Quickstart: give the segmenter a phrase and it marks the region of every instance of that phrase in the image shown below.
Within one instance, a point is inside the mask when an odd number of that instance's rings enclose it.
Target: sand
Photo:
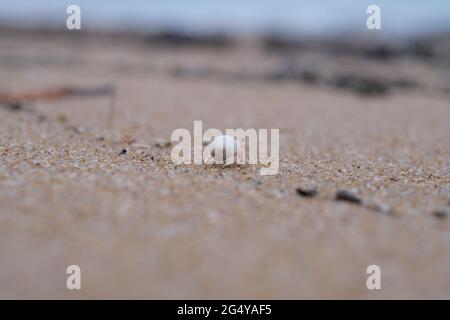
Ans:
[[[388,95],[368,97],[322,85],[310,85],[293,81],[262,81],[242,75],[261,75],[276,69],[285,58],[262,51],[251,41],[230,49],[212,49],[151,47],[133,39],[121,38],[49,36],[37,34],[3,35],[0,41],[0,87],[2,92],[32,91],[64,85],[83,87],[113,85],[116,89],[114,123],[109,123],[111,97],[74,98],[27,104],[22,111],[0,108],[0,298],[203,298],[271,298],[282,299],[317,298],[450,298],[450,217],[445,216],[449,208],[450,111],[449,95],[440,89],[447,84],[439,69],[415,58],[379,62],[363,58],[331,57],[316,53],[296,56],[298,64],[330,73],[353,69],[393,78],[401,76],[421,82],[420,89],[397,90]],[[236,166],[174,165],[170,159],[171,147],[157,144],[168,139],[175,128],[193,129],[193,120],[202,120],[205,128],[280,128],[280,172],[274,176],[259,176],[259,166]],[[81,266],[82,290],[66,290],[66,267],[72,264]],[[366,268],[373,264],[380,266],[382,290],[368,290]],[[334,200],[337,190],[348,190],[363,201],[363,205]],[[295,192],[297,188],[318,188],[317,197],[305,198]]]

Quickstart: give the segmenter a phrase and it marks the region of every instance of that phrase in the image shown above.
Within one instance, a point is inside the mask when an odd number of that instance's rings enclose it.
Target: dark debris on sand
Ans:
[[[351,192],[346,190],[338,190],[335,196],[335,200],[339,201],[343,201],[351,203],[361,205],[363,201]]]
[[[319,193],[317,188],[306,188],[298,187],[300,188],[296,188],[296,193],[301,196],[303,197],[310,198],[316,197],[318,194]]]
[[[436,211],[432,211],[434,212],[432,213],[435,218],[440,219],[444,219],[449,217],[450,215],[449,210],[434,210]]]
[[[411,80],[405,79],[390,80],[371,76],[351,74],[341,74],[335,76],[330,82],[335,88],[340,89],[351,91],[364,96],[368,96],[385,95],[389,93],[394,89],[409,89],[414,88],[418,86],[418,84]]]

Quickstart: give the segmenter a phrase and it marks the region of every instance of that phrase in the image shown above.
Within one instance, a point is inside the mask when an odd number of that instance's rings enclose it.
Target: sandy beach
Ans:
[[[448,47],[438,47],[434,57],[368,49],[339,50],[336,45],[310,42],[293,49],[291,45],[253,38],[234,39],[232,45],[222,42],[143,37],[3,31],[0,40],[0,94],[18,94],[62,87],[79,88],[110,88],[106,94],[67,97],[58,100],[0,104],[0,298],[44,298],[254,299],[346,298],[367,299],[396,298],[450,298],[450,122],[450,79]],[[172,164],[170,134],[176,128],[192,129],[194,120],[202,120],[205,128],[280,128],[280,167],[277,176],[259,176],[260,165],[209,166]],[[82,290],[66,290],[67,265],[78,264],[82,272]],[[367,290],[367,266],[379,265],[382,273],[382,290]],[[358,201],[335,199],[338,191],[350,192]],[[302,191],[317,190],[314,196],[301,195]]]

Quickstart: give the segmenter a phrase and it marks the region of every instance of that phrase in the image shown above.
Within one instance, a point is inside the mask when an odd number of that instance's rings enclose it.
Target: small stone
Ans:
[[[335,200],[340,201],[344,201],[356,204],[360,204],[363,202],[358,197],[349,191],[343,190],[341,190],[336,193]]]
[[[61,123],[67,123],[68,121],[67,117],[65,115],[61,114],[57,116],[56,120]]]
[[[450,215],[448,211],[450,210],[436,210],[432,213],[435,218],[442,219],[449,217],[449,215]]]
[[[6,103],[4,107],[11,111],[15,112],[22,111],[23,109],[23,104],[20,102],[13,102],[9,103]],[[3,103],[0,103],[0,107],[2,104]]]
[[[318,191],[317,188],[302,188],[300,187],[296,189],[297,194],[303,197],[307,197],[311,198],[316,196],[318,195]]]
[[[82,134],[86,132],[86,128],[82,127],[74,127],[74,131],[79,134]]]
[[[119,156],[127,154],[127,150],[125,149],[123,149],[119,154]]]
[[[377,203],[371,203],[365,206],[370,210],[375,211],[381,213],[389,215],[393,214],[393,211],[390,205],[383,203],[379,202]]]

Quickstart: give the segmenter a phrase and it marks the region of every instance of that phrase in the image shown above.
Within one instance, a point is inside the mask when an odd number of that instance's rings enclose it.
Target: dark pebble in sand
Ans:
[[[5,105],[5,107],[11,111],[15,112],[24,110],[23,109],[23,104],[20,102],[12,102]]]
[[[318,195],[318,190],[315,188],[307,189],[301,188],[297,188],[296,190],[297,194],[303,197],[314,197]]]
[[[433,212],[433,216],[436,218],[441,219],[447,218],[449,215],[449,213],[444,210],[437,210]]]
[[[127,154],[127,150],[125,149],[124,149],[119,153],[119,157],[120,155],[124,155]]]
[[[341,190],[336,193],[335,200],[340,201],[344,201],[356,204],[360,204],[362,203],[361,199],[360,199],[352,193],[348,191],[344,190]]]

